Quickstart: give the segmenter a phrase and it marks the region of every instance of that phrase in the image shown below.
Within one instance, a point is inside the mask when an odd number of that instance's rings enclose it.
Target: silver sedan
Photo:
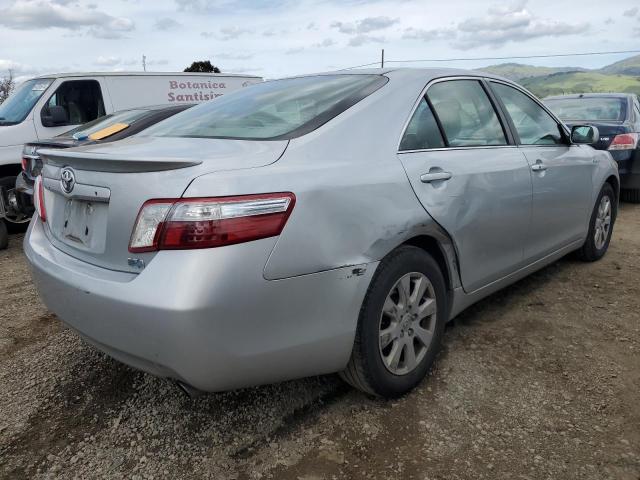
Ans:
[[[218,391],[338,371],[348,383],[371,394],[389,397],[404,394],[424,378],[433,362],[442,340],[445,324],[472,303],[573,251],[586,261],[596,261],[607,252],[618,205],[619,177],[610,155],[589,146],[598,139],[597,129],[584,124],[569,130],[530,93],[510,81],[481,73],[442,69],[401,69],[332,73],[291,78],[255,85],[176,115],[137,136],[110,144],[63,150],[40,150],[46,163],[36,189],[37,212],[24,243],[37,288],[48,308],[89,342],[122,362],[199,390]]]

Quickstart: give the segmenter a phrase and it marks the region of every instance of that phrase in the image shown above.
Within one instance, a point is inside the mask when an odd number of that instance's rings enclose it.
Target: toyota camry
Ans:
[[[590,147],[598,140],[597,128],[580,124],[568,129],[533,95],[510,81],[481,73],[443,69],[390,69],[308,75],[257,84],[178,114],[127,140],[64,150],[40,150],[45,165],[36,182],[36,211],[24,243],[38,291],[50,310],[93,345],[126,364],[175,381],[192,390],[218,391],[334,372],[368,394],[391,397],[406,393],[426,376],[440,346],[445,324],[474,302],[572,252],[588,262],[600,259],[608,249],[618,205],[619,177],[610,153]]]

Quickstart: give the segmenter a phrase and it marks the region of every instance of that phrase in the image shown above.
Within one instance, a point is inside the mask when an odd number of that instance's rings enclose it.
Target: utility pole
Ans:
[[[142,57],[142,61],[143,71],[147,72],[146,71],[146,55],[143,54]]]
[[[381,54],[381,68],[384,68],[384,49],[382,49]]]

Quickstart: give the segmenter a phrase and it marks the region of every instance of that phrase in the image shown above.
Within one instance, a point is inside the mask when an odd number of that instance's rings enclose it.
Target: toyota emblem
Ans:
[[[72,169],[68,167],[64,167],[61,172],[61,176],[60,180],[62,189],[64,193],[69,194],[73,191],[75,184],[75,175]]]

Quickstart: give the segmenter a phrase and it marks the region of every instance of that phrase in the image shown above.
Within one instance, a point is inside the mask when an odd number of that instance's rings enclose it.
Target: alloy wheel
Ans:
[[[608,195],[604,195],[602,198],[598,207],[597,215],[595,221],[594,241],[596,249],[600,250],[604,247],[608,238],[609,232],[611,225],[612,209],[611,200]]]
[[[396,375],[406,375],[415,369],[423,359],[432,341],[435,332],[437,305],[434,287],[428,278],[424,274],[417,272],[412,272],[406,274],[397,281],[391,289],[386,298],[382,310],[379,326],[379,351],[385,367],[392,373]]]

